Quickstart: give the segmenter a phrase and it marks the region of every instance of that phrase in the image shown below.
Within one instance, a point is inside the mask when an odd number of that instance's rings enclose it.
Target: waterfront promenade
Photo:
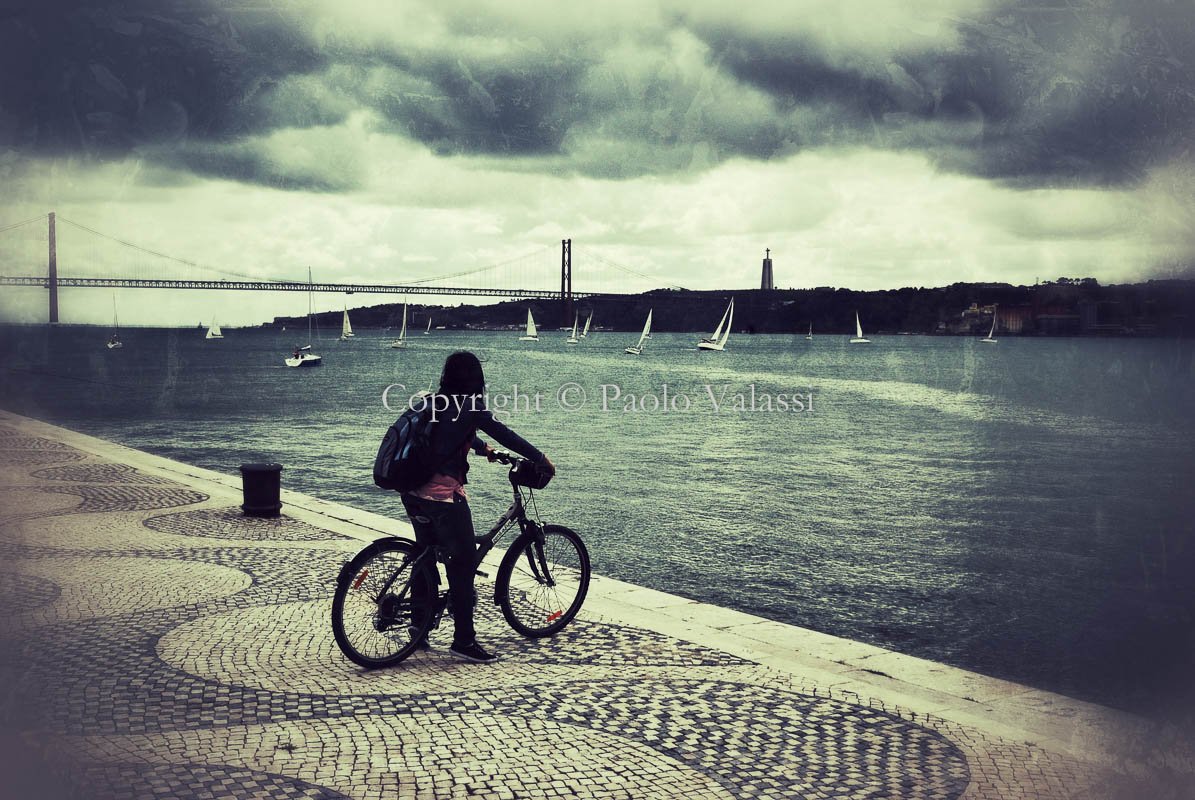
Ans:
[[[492,666],[456,662],[447,655],[451,624],[433,635],[432,648],[387,671],[364,672],[340,656],[327,623],[333,582],[342,563],[366,542],[385,534],[411,535],[404,523],[284,490],[281,519],[247,519],[240,514],[240,479],[189,466],[0,411],[0,751],[4,797],[168,798],[1071,798],[1192,797],[1195,774],[1191,745],[1174,731],[1110,709],[597,576],[580,618],[552,640],[525,640],[509,629],[480,586],[479,637],[503,658]]]

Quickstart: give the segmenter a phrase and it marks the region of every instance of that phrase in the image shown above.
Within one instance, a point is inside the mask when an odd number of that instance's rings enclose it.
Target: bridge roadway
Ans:
[[[494,296],[560,300],[565,294],[557,290],[481,288],[414,285],[317,283],[270,281],[227,281],[111,278],[56,277],[57,288],[143,288],[314,292],[351,294],[358,293]],[[0,277],[0,286],[28,286],[50,288],[49,277],[25,276]],[[598,292],[568,292],[572,299],[591,297]],[[604,297],[632,296],[624,293],[601,292]]]

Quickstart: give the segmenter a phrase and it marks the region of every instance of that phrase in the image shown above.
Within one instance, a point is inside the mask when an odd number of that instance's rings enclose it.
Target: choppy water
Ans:
[[[438,331],[394,352],[380,332],[365,332],[349,343],[327,338],[315,344],[325,366],[295,371],[281,364],[295,342],[291,333],[231,330],[224,341],[205,341],[201,330],[126,330],[123,350],[107,351],[99,329],[8,328],[0,330],[1,401],[6,407],[182,461],[234,474],[239,463],[272,459],[285,465],[284,486],[380,513],[399,513],[397,497],[373,488],[369,472],[377,442],[395,414],[382,407],[382,389],[395,382],[414,392],[437,377],[445,355],[463,347],[483,356],[491,394],[541,393],[541,411],[520,409],[508,423],[552,457],[561,473],[540,498],[544,516],[582,531],[601,574],[1084,698],[1150,713],[1190,700],[1189,676],[1195,665],[1195,542],[1191,344],[1159,340],[1004,339],[994,346],[962,338],[874,337],[871,346],[849,346],[845,337],[734,336],[724,354],[697,353],[693,335],[656,334],[639,359],[621,352],[636,334],[599,332],[572,348],[554,331],[534,345],[517,342],[517,334]],[[475,462],[469,487],[479,528],[505,508],[507,485],[501,470]],[[812,395],[812,412],[727,410],[753,383],[757,395]],[[685,410],[623,412],[626,394],[662,396],[664,383]],[[580,410],[562,410],[556,391],[570,382],[587,392]],[[601,385],[618,386],[622,396],[601,410]]]

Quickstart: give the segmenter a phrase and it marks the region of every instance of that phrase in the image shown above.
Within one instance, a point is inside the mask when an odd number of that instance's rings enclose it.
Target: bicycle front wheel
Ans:
[[[504,616],[513,629],[525,636],[539,638],[553,635],[564,627],[576,616],[586,596],[590,579],[590,560],[586,549],[579,535],[564,526],[546,525],[541,536],[534,532],[523,533],[508,549],[497,574],[496,591],[498,601]]]
[[[338,579],[332,605],[332,627],[336,643],[347,658],[364,667],[375,668],[393,665],[408,657],[428,633],[437,596],[436,588],[427,572],[426,560],[418,561],[419,548],[409,542],[396,539],[382,539],[368,546],[344,566]]]

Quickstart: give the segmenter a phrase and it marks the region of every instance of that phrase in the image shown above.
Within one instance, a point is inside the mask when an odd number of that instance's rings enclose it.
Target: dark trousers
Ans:
[[[474,584],[476,549],[471,513],[467,500],[456,494],[453,502],[430,501],[403,493],[402,500],[415,532],[417,544],[423,547],[436,546],[443,548],[447,557],[446,569],[450,593],[451,610],[454,618],[454,645],[467,646],[475,640],[473,617],[475,595]],[[439,578],[436,570],[435,580],[438,587]]]

